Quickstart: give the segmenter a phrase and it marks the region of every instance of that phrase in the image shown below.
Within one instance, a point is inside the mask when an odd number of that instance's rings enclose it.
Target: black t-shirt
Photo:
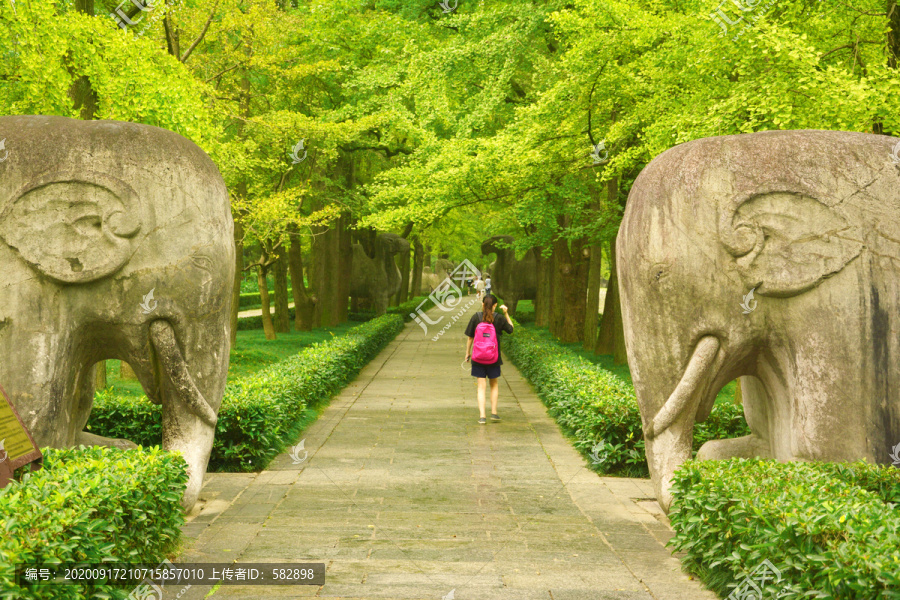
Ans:
[[[501,344],[501,339],[502,333],[513,333],[513,325],[507,320],[503,314],[499,314],[495,311],[493,324],[495,328],[498,348],[498,361],[493,364],[502,365],[502,357],[500,356]],[[483,317],[482,312],[477,312],[471,318],[465,330],[465,335],[471,338],[474,338],[477,325],[482,322]]]

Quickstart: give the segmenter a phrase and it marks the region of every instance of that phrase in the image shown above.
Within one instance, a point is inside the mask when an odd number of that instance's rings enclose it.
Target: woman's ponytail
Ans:
[[[493,309],[496,304],[496,298],[492,295],[487,295],[483,301],[483,315],[482,322],[493,323],[494,321],[494,311]]]

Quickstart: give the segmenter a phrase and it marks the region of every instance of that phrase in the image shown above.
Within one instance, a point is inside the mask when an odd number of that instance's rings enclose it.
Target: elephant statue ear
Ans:
[[[720,240],[728,252],[735,257],[738,269],[747,286],[757,288],[757,293],[765,296],[786,297],[801,293],[816,286],[824,279],[839,272],[860,253],[863,245],[858,226],[852,223],[835,209],[807,195],[793,192],[776,191],[754,195],[742,200],[738,199],[731,207],[720,212],[719,229]]]
[[[64,283],[86,283],[112,274],[122,268],[134,252],[133,239],[142,228],[137,194],[129,185],[115,178],[100,174],[79,175],[68,173],[52,173],[30,183],[16,194],[11,202],[0,214],[0,238],[17,251],[22,258],[34,268],[54,280]]]

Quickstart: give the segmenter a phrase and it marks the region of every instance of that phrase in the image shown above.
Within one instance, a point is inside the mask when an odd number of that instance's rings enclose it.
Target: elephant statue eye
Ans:
[[[208,271],[212,271],[213,262],[209,257],[201,255],[196,255],[191,257],[191,261],[193,265],[203,270]]]
[[[649,282],[651,287],[656,287],[666,282],[669,272],[670,265],[661,263],[657,263],[652,266],[649,271]]]

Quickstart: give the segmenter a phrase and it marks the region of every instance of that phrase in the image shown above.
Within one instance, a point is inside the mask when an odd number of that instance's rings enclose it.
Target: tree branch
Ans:
[[[211,13],[202,30],[198,36],[180,59],[180,62],[184,63],[204,37],[215,15],[216,10],[220,0],[216,0],[216,2],[212,9]]]
[[[352,152],[365,150],[384,151],[388,159],[398,154],[404,154],[408,155],[413,153],[412,150],[402,147],[392,151],[389,147],[382,145],[376,146],[340,146],[340,149],[346,152]]]
[[[213,80],[232,70],[233,70],[241,65],[241,63],[238,63],[221,71],[217,74],[205,80],[205,83],[208,83]]]

